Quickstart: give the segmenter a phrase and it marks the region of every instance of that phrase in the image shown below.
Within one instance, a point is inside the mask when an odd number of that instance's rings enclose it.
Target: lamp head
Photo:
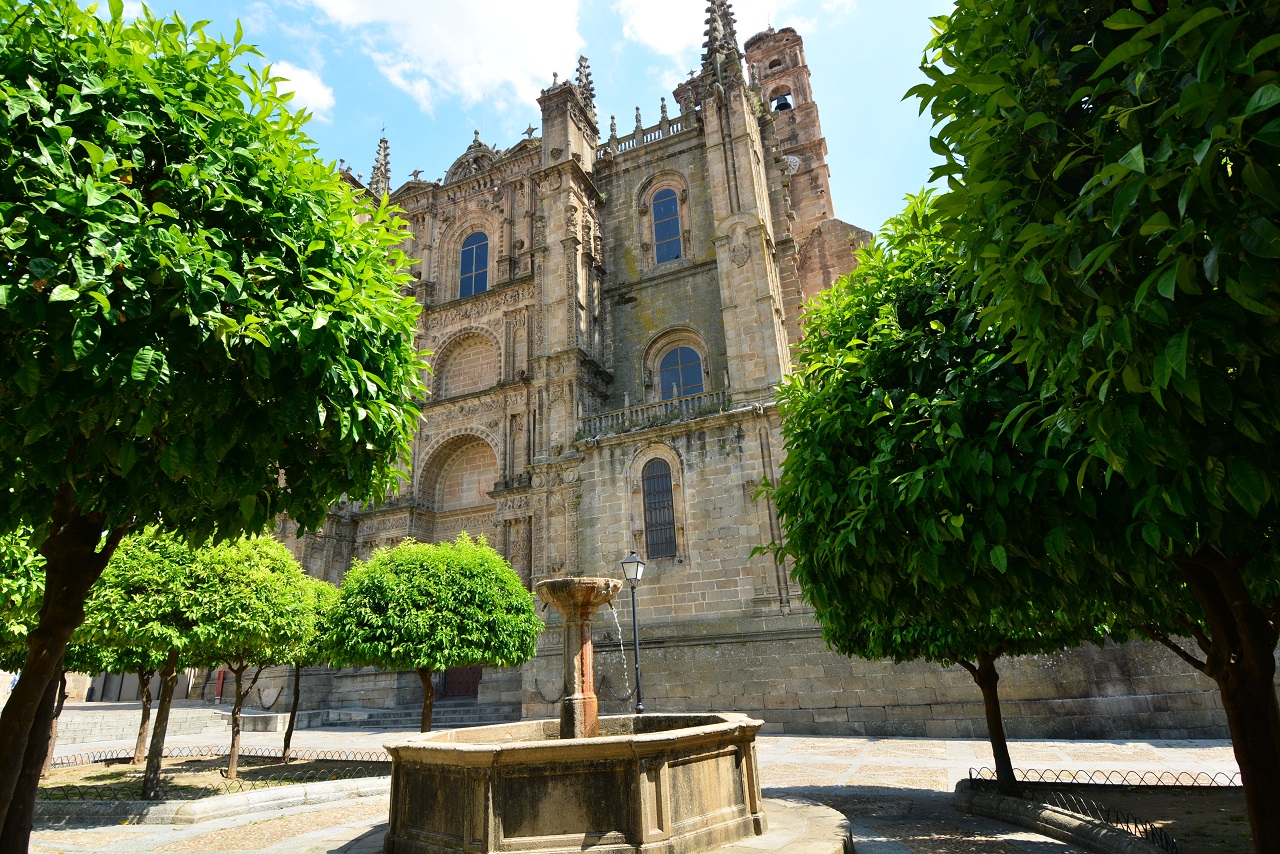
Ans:
[[[624,577],[633,585],[641,580],[645,567],[644,561],[640,558],[635,550],[631,550],[628,556],[621,561]]]

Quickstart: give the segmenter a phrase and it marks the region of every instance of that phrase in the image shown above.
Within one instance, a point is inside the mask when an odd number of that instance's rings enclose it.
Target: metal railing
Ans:
[[[1108,771],[1014,769],[1017,782],[1026,784],[1019,793],[1021,798],[1095,820],[1148,842],[1169,854],[1182,854],[1179,845],[1169,832],[1124,810],[1097,802],[1074,792],[1051,788],[1052,785],[1151,787],[1222,788],[1241,786],[1240,774],[1196,772]],[[974,784],[986,787],[994,784],[997,774],[990,768],[970,768],[969,777]]]
[[[1210,787],[1241,787],[1240,773],[1229,774],[1225,773],[1152,771],[1096,771],[1044,769],[1015,769],[1015,777],[1019,782],[1034,783],[1050,783],[1080,785],[1151,786]],[[969,779],[988,781],[996,779],[995,770],[984,768],[969,768]]]
[[[241,777],[214,782],[184,784],[162,778],[155,800],[193,800],[278,786],[336,780],[358,779],[389,776],[391,772],[391,757],[386,751],[290,750],[290,761],[324,761],[357,763],[353,767],[273,772],[265,776]],[[36,798],[41,801],[143,801],[142,766],[137,766],[138,779],[127,779],[114,782],[54,785],[40,788]],[[133,758],[131,748],[75,754],[56,758],[53,764],[55,768],[98,764]],[[165,758],[221,758],[229,753],[228,747],[167,747],[162,754]],[[244,748],[238,753],[241,758],[281,759],[281,750],[270,748]],[[241,770],[253,774],[254,768],[247,766]]]
[[[689,420],[726,411],[732,402],[726,389],[681,397],[604,413],[584,419],[581,434],[581,438],[593,438]]]

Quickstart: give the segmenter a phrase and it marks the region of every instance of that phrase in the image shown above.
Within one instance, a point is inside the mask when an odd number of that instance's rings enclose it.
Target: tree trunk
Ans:
[[[173,696],[177,681],[177,666],[179,655],[178,649],[171,649],[160,671],[161,682],[155,724],[152,733],[143,780],[143,800],[153,800],[159,797],[160,776],[164,745],[167,734],[167,728]]]
[[[979,654],[977,667],[966,661],[959,662],[970,673],[982,694],[989,739],[993,753],[998,791],[1008,795],[1015,795],[1019,792],[1009,752],[998,691],[999,675],[994,664],[999,655]]]
[[[27,854],[33,820],[35,803],[40,778],[50,744],[47,739],[29,738],[27,745],[27,750],[20,764],[14,794],[8,805],[3,826],[0,830],[0,850],[6,854]],[[33,729],[48,732],[52,726],[60,682],[51,679],[37,708]],[[61,658],[58,663],[61,670]]]
[[[1267,614],[1253,602],[1241,572],[1246,560],[1227,557],[1208,548],[1197,555],[1176,561],[1181,574],[1202,606],[1209,629],[1209,639],[1196,638],[1205,654],[1204,673],[1214,680],[1220,690],[1244,790],[1255,851],[1262,854],[1280,851],[1280,709],[1274,685],[1277,634]]]
[[[245,694],[241,691],[243,674],[247,666],[242,664],[238,667],[228,668],[234,673],[234,690],[235,690],[231,722],[231,742],[228,760],[227,779],[236,779],[238,766],[238,754],[240,743],[240,715]]]
[[[423,706],[420,721],[420,732],[430,732],[434,702],[434,687],[432,683],[433,670],[429,668],[418,668],[417,671],[424,691]]]
[[[59,675],[56,681],[55,705],[50,725],[47,751],[41,765],[40,778],[47,776],[52,769],[57,739],[59,719],[67,698],[66,685],[66,668],[59,668]]]
[[[292,699],[287,726],[284,738],[282,752],[282,763],[289,763],[291,743],[295,728],[296,718],[299,704],[300,686],[300,679],[302,667],[301,663],[295,663],[293,672]]]
[[[154,675],[155,670],[140,670],[138,673],[142,706],[141,711],[141,717],[133,757],[130,764],[137,765],[143,761],[151,714],[152,698],[150,688],[150,682]]]
[[[113,529],[104,540],[102,514],[83,515],[75,506],[70,486],[62,486],[52,509],[50,534],[39,549],[45,560],[45,592],[37,626],[27,637],[28,654],[18,682],[0,714],[0,826],[8,827],[7,812],[15,804],[33,798],[52,720],[51,714],[40,715],[40,708],[55,679],[70,636],[84,620],[83,605],[92,584],[97,580],[123,535],[124,528]],[[42,761],[24,775],[23,763],[28,756],[39,754]],[[19,777],[30,790],[24,796],[18,793]],[[28,748],[33,739],[37,747],[29,752]]]

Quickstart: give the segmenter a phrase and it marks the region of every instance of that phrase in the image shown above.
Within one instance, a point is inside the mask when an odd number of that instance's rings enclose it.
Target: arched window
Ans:
[[[659,366],[660,400],[667,400],[683,396],[702,393],[704,389],[702,362],[698,352],[690,347],[681,346],[673,349],[662,358]]]
[[[473,233],[465,239],[462,245],[460,264],[460,280],[459,297],[465,297],[485,292],[487,288],[488,238],[486,234],[478,231]]]
[[[676,539],[671,471],[670,466],[666,460],[655,457],[645,464],[642,471],[642,487],[643,493],[646,554],[647,558],[672,557],[676,556]]]
[[[683,257],[677,194],[672,189],[666,188],[654,195],[652,207],[656,263],[662,263]]]

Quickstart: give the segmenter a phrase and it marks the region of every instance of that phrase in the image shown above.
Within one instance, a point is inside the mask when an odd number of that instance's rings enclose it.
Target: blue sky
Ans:
[[[706,0],[495,0],[463,2],[424,0],[159,0],[150,6],[157,15],[175,10],[189,21],[208,19],[210,31],[231,34],[239,18],[246,36],[295,90],[295,102],[315,113],[309,131],[326,159],[344,159],[367,177],[383,127],[390,143],[393,187],[419,168],[427,179],[439,179],[480,128],[484,141],[503,148],[513,145],[527,126],[540,124],[536,96],[553,75],[572,75],[579,53],[590,57],[603,135],[608,135],[609,114],[617,114],[620,134],[631,132],[637,105],[647,126],[658,122],[660,97],[666,95],[674,116],[671,88],[699,63]],[[951,0],[738,0],[734,4],[741,40],[767,27],[794,26],[803,37],[828,146],[836,216],[872,230],[900,208],[902,196],[923,186],[936,159],[928,147],[930,123],[902,93],[923,79],[917,67],[930,34],[929,16],[947,13]],[[136,13],[141,4],[129,2],[125,11]]]

